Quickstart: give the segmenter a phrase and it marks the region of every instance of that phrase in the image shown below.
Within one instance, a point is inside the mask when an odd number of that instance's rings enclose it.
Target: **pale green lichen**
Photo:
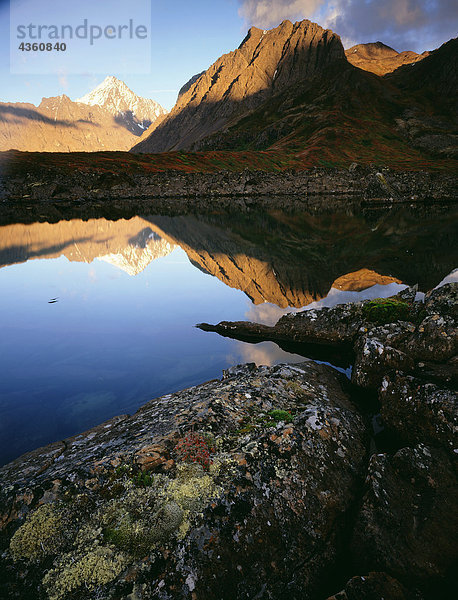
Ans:
[[[54,553],[61,548],[65,541],[64,535],[64,521],[62,511],[54,505],[48,504],[44,504],[28,515],[25,522],[15,533],[10,542],[10,548],[13,558],[16,560],[23,558],[31,560],[39,560]]]
[[[156,475],[151,486],[143,489],[136,488],[130,489],[124,497],[110,502],[99,514],[99,521],[104,528],[104,539],[118,547],[135,555],[145,554],[154,549],[158,543],[165,542],[175,533],[181,539],[190,530],[190,520],[205,509],[211,501],[219,495],[221,490],[216,484],[213,475],[222,468],[211,465],[211,474],[206,472],[200,464],[183,463],[177,466],[177,475],[174,480],[164,475]]]
[[[176,533],[178,539],[183,539],[187,534],[191,528],[193,519],[205,509],[209,504],[221,494],[222,488],[215,483],[214,477],[222,471],[224,466],[220,461],[216,460],[209,466],[209,473],[205,472],[202,466],[198,463],[192,464],[182,464],[177,466],[177,478],[169,482],[166,491],[166,496],[169,500],[178,504],[183,511],[183,519]]]
[[[218,496],[220,492],[220,488],[216,485],[212,476],[205,473],[201,465],[197,463],[193,464],[182,464],[177,467],[177,477],[169,483],[166,494],[170,500],[176,502],[183,510],[195,513],[202,512],[212,499]]]
[[[122,496],[106,501],[94,512],[81,515],[70,506],[44,505],[31,514],[12,538],[10,548],[14,558],[40,559],[48,555],[57,554],[53,568],[44,576],[43,585],[51,600],[62,600],[83,586],[85,590],[93,591],[117,578],[135,557],[141,557],[155,552],[158,546],[173,538],[184,539],[198,517],[222,492],[221,481],[231,477],[237,467],[235,461],[220,453],[206,470],[199,464],[182,463],[177,465],[175,478],[162,474],[152,475],[150,486],[138,488],[130,478],[125,478],[123,485],[124,492]]]
[[[142,518],[135,519],[133,515],[129,513],[124,514],[120,511],[112,522],[112,526],[105,529],[105,539],[113,543],[119,548],[129,551],[132,555],[140,555],[145,554],[152,550],[157,543],[167,540],[180,525],[183,518],[183,511],[175,502],[169,502],[157,510],[146,513]]]
[[[183,516],[183,511],[176,502],[168,501],[165,497],[163,491],[168,479],[163,476],[157,476],[152,487],[130,489],[124,497],[111,502],[101,510],[98,519],[104,528],[104,538],[118,547],[131,553],[137,555],[145,553],[154,548],[157,543],[166,540],[180,526]]]
[[[97,587],[107,584],[118,576],[126,567],[128,563],[128,557],[121,553],[116,553],[109,547],[98,547],[83,555],[75,557],[72,553],[63,556],[56,567],[48,572],[42,582],[48,593],[50,600],[60,600],[70,593],[84,585],[86,590],[92,591]]]

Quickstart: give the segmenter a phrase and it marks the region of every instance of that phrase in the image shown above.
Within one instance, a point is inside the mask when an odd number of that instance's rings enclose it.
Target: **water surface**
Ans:
[[[448,219],[439,215],[420,223],[410,215],[390,221],[390,214],[377,221],[349,215],[286,214],[278,212],[251,215],[153,216],[114,221],[99,219],[11,225],[0,227],[0,359],[3,373],[0,382],[0,465],[33,448],[73,435],[118,414],[132,413],[149,399],[220,376],[223,369],[240,362],[273,363],[304,360],[281,350],[274,343],[247,344],[197,330],[194,325],[202,321],[249,320],[273,324],[284,312],[368,297],[387,296],[418,280],[425,290],[435,285],[452,270],[456,256],[452,256],[450,241],[453,236]]]

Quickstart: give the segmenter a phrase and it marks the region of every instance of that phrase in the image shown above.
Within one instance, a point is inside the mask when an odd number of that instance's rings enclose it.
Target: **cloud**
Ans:
[[[343,42],[346,47],[358,43],[381,41],[400,51],[409,49],[419,52],[435,48],[456,35],[456,23],[458,19],[458,2],[454,0],[239,0],[239,15],[245,19],[247,25],[253,25],[264,28],[278,25],[283,19],[298,20],[307,18],[331,29],[341,36]]]
[[[363,0],[336,0],[334,16],[328,15],[325,24],[339,34],[344,40],[353,41],[357,43],[380,40],[400,51],[409,49],[420,52],[426,49],[433,49],[456,35],[456,24],[458,16],[458,3],[454,0],[373,0],[367,2]]]
[[[270,325],[274,325],[278,320],[281,317],[285,314],[292,312],[297,312],[297,309],[289,307],[285,309],[281,308],[276,305],[269,303],[261,303],[263,304],[256,305],[250,304],[245,316],[250,321]]]
[[[296,20],[300,20],[312,14],[323,4],[324,0],[240,0],[239,15],[244,18],[247,23],[258,27],[265,28],[276,26],[285,19]]]
[[[252,344],[241,342],[237,342],[239,354],[244,362],[253,362],[257,365],[263,365],[272,366],[281,363],[300,363],[308,360],[308,359],[298,355],[289,353],[282,350],[274,342],[261,342],[257,344]]]

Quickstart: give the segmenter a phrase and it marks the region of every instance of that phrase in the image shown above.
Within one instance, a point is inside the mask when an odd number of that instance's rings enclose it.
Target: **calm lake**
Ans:
[[[119,414],[131,413],[152,398],[221,376],[223,369],[242,362],[269,364],[302,361],[303,357],[285,352],[273,343],[248,344],[196,330],[195,323],[242,319],[272,324],[283,314],[304,307],[331,306],[339,302],[392,295],[408,284],[418,283],[423,292],[435,287],[457,267],[455,219],[446,210],[431,214],[411,208],[373,211],[355,217],[350,211],[287,213],[276,211],[169,216],[140,216],[117,220],[99,219],[5,225],[0,227],[0,465],[27,451],[77,433]]]

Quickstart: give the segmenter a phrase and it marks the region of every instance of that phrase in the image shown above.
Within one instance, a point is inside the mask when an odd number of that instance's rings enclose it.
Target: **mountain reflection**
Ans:
[[[397,283],[418,284],[421,290],[431,289],[456,266],[456,221],[448,213],[420,214],[417,208],[411,210],[403,208],[355,214],[350,212],[330,213],[307,212],[292,214],[279,211],[218,214],[199,216],[156,216],[148,218],[152,228],[160,237],[180,246],[187,254],[191,262],[203,271],[215,276],[229,286],[244,291],[256,305],[267,302],[282,307],[303,307],[326,296],[331,288],[349,292],[356,292],[373,286]]]
[[[36,223],[29,225],[17,224],[0,227],[0,267],[33,259],[46,259],[64,256],[71,261],[90,263],[96,258],[112,264],[131,275],[135,275],[143,271],[152,260],[169,254],[176,247],[153,232],[147,221],[138,216],[128,220],[111,221],[106,219],[99,219],[62,221],[54,224],[46,223]]]
[[[456,233],[450,213],[418,216],[414,210],[395,209],[355,215],[348,213],[285,213],[278,211],[239,213],[217,213],[198,216],[149,216],[113,221],[102,219],[62,221],[54,224],[44,223],[6,225],[0,228],[0,267],[33,259],[66,256],[68,260],[90,263],[96,258],[110,263],[131,275],[139,274],[155,259],[167,255],[179,246],[185,251],[191,263],[202,271],[216,277],[229,286],[243,291],[255,305],[270,304],[264,311],[276,312],[271,304],[281,308],[306,306],[326,296],[331,288],[346,292],[357,292],[375,285],[400,284],[418,284],[423,291],[432,288],[456,266],[457,256],[451,254]]]

